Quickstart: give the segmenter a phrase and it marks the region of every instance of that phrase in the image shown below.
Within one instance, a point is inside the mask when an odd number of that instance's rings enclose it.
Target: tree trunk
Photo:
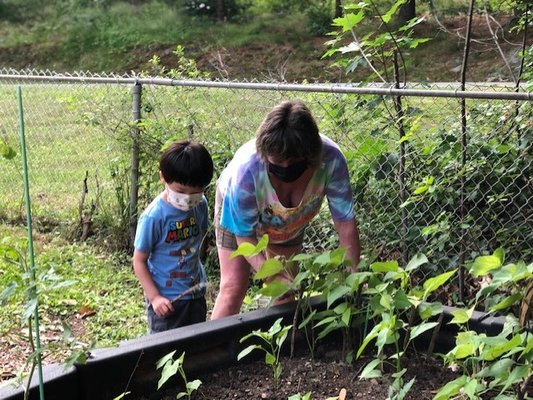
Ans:
[[[409,0],[404,4],[400,7],[398,15],[398,22],[402,23],[403,24],[416,17],[416,3],[415,5],[416,0]]]
[[[342,17],[343,13],[342,0],[336,0],[334,1],[335,7],[335,18],[339,18]]]
[[[216,7],[216,11],[217,21],[222,22],[224,22],[226,19],[226,13],[225,0],[217,0]]]

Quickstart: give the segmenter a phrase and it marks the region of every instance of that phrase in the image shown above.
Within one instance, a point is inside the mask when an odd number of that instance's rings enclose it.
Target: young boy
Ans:
[[[188,140],[172,143],[165,151],[160,160],[160,178],[165,187],[164,191],[156,197],[139,218],[134,245],[133,263],[134,271],[142,286],[146,297],[149,331],[155,333],[199,322],[205,321],[206,317],[205,284],[206,280],[205,270],[200,259],[201,248],[208,226],[208,206],[203,191],[213,178],[213,161],[207,149],[201,144]]]

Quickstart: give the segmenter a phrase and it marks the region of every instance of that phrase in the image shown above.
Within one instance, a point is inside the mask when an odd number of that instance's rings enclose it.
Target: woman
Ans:
[[[212,314],[212,320],[239,312],[248,287],[250,272],[259,270],[267,258],[279,255],[288,257],[301,252],[305,228],[319,211],[324,197],[328,199],[329,208],[339,237],[340,245],[345,248],[355,270],[360,258],[360,243],[353,205],[353,195],[346,161],[339,148],[333,141],[319,133],[317,125],[308,108],[301,101],[286,101],[275,106],[260,125],[255,139],[243,145],[237,152],[219,178],[215,204],[215,220],[217,248],[221,271],[220,289]],[[256,244],[263,234],[269,234],[269,243],[266,253],[250,257],[229,257],[239,244],[246,242]],[[290,279],[283,274],[280,279]]]

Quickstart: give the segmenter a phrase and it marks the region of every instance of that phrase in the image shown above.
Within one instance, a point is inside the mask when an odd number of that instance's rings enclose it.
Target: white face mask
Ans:
[[[167,186],[167,201],[174,207],[180,210],[184,211],[188,211],[197,206],[201,202],[203,197],[203,193],[186,194],[174,191]]]

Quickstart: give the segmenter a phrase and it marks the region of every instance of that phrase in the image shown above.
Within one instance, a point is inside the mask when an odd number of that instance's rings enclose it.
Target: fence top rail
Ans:
[[[458,85],[457,89],[417,89],[397,88],[383,84],[368,84],[362,87],[355,84],[345,84],[341,83],[331,84],[324,84],[320,83],[310,84],[269,83],[223,81],[181,80],[167,78],[135,77],[91,77],[60,75],[49,76],[45,75],[26,75],[0,74],[0,81],[19,82],[23,81],[36,82],[61,83],[106,84],[155,85],[166,86],[216,88],[258,90],[271,91],[285,91],[352,94],[364,94],[388,96],[442,97],[451,98],[508,100],[523,101],[533,101],[533,92],[503,91],[499,92],[493,91],[462,90],[458,83],[440,83],[435,85],[440,87]],[[517,90],[511,85],[495,84],[494,86]]]

